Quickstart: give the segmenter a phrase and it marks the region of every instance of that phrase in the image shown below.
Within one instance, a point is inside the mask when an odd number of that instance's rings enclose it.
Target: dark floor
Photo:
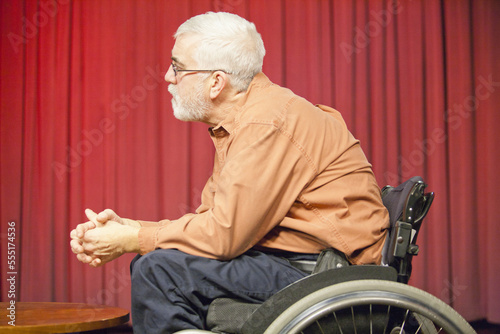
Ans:
[[[490,324],[484,321],[479,321],[471,323],[471,324],[478,334],[500,334],[500,324]],[[132,328],[127,325],[111,329],[98,331],[89,331],[81,334],[129,334],[133,333]]]
[[[477,321],[479,322],[475,322],[471,323],[473,327],[476,331],[479,334],[500,334],[500,324],[492,324],[488,323],[485,321]]]

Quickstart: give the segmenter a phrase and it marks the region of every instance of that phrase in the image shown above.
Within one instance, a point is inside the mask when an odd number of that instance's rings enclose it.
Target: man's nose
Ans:
[[[171,64],[170,66],[164,77],[165,81],[174,84],[176,84],[176,77]]]

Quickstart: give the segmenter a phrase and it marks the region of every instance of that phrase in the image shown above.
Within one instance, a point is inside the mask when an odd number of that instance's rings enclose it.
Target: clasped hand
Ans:
[[[70,245],[72,250],[76,255],[78,260],[93,267],[97,267],[115,259],[125,253],[139,253],[138,232],[140,227],[139,222],[119,217],[113,210],[107,209],[97,214],[88,208],[85,213],[89,221],[78,225],[70,234],[71,240]]]

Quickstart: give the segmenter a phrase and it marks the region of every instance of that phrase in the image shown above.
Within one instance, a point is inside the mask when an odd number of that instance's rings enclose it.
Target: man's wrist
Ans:
[[[128,253],[139,253],[140,251],[139,236],[139,232],[140,228],[135,226],[130,226],[129,229],[127,241],[125,247],[125,252]]]
[[[141,224],[136,220],[134,220],[126,218],[122,218],[122,219],[124,222],[124,224],[130,226],[140,228],[141,226]]]

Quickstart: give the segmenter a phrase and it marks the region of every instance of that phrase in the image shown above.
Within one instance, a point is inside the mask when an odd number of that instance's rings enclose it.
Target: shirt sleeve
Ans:
[[[173,248],[195,255],[225,260],[236,257],[255,245],[284,218],[305,184],[313,178],[316,172],[314,166],[291,136],[273,124],[253,124],[245,125],[231,142],[222,163],[220,171],[215,171],[210,183],[205,187],[204,192],[213,192],[213,204],[198,213],[186,215],[177,220],[165,222],[158,226],[144,224],[139,233],[142,254],[157,248]]]

